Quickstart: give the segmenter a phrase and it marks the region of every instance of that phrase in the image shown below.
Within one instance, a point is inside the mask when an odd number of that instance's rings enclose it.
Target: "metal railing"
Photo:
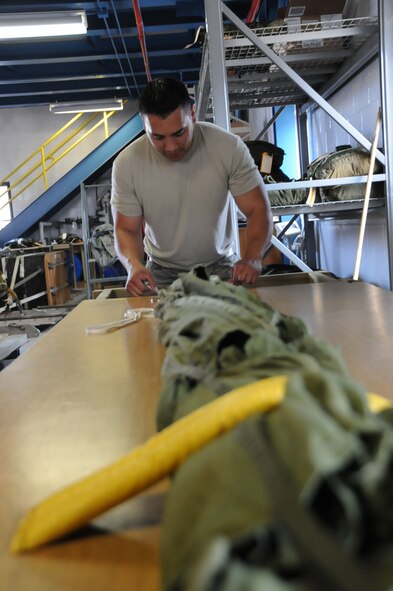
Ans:
[[[0,194],[0,198],[7,194],[11,197],[2,205],[0,206],[0,210],[8,206],[34,184],[41,180],[43,181],[43,190],[48,190],[49,186],[47,173],[61,161],[67,155],[100,127],[104,125],[105,139],[109,138],[108,119],[114,115],[116,111],[111,112],[95,113],[83,121],[76,129],[70,130],[74,123],[83,117],[84,113],[79,113],[75,116],[59,130],[47,140],[20,164],[2,179],[0,181],[0,187],[5,184],[7,185]],[[94,123],[92,127],[87,130],[70,144],[70,142],[85,130],[89,124],[94,122],[99,117],[100,119]],[[53,144],[57,139],[61,140],[57,144]],[[68,131],[67,135],[63,134]]]

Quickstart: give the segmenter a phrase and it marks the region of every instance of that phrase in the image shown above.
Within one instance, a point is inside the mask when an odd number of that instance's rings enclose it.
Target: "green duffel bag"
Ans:
[[[331,153],[325,154],[317,158],[308,166],[306,176],[313,179],[327,179],[354,176],[367,175],[369,171],[370,161],[370,153],[363,148],[346,148]],[[355,183],[357,184],[343,185],[338,184],[332,187],[319,188],[319,194],[321,202],[339,201],[365,198],[366,183]],[[371,197],[376,197],[380,196],[380,190],[377,185],[372,185]],[[376,161],[374,167],[374,174],[380,172],[381,168],[380,162]]]

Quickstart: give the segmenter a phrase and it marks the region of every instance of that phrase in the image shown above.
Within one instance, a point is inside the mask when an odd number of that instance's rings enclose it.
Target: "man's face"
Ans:
[[[170,161],[177,161],[182,159],[191,147],[193,137],[194,125],[196,120],[195,111],[195,106],[179,107],[165,118],[151,114],[144,114],[142,117],[147,135],[153,147]]]

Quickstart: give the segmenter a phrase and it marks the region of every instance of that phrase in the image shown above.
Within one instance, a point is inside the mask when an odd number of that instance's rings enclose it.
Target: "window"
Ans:
[[[5,184],[0,185],[0,230],[6,226],[12,219],[12,206],[10,201],[10,197],[9,184],[5,182]]]

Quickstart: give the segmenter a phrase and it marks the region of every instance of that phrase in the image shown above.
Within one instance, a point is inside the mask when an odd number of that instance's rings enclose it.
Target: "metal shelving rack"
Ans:
[[[350,19],[303,25],[282,27],[249,28],[223,2],[218,1],[218,8],[233,22],[234,28],[222,30],[222,64],[217,63],[220,58],[217,46],[211,47],[218,36],[209,26],[203,56],[204,62],[201,69],[201,82],[198,88],[197,103],[210,106],[216,120],[225,103],[231,109],[273,106],[288,104],[303,105],[311,100],[324,110],[360,144],[367,149],[371,149],[371,142],[338,113],[318,92],[343,65],[351,57],[372,38],[376,53],[375,37],[378,33],[377,18]],[[214,0],[206,3],[207,21],[214,13]],[[225,80],[220,89],[216,71],[223,71]],[[385,156],[378,151],[377,158],[385,165]],[[199,110],[197,115],[204,119],[204,113]],[[353,75],[355,71],[353,65],[348,75]],[[213,81],[211,85],[207,84],[209,79]],[[312,85],[306,78],[311,78]]]
[[[360,18],[262,28],[252,27],[252,32],[267,45],[316,90],[328,81],[331,76],[378,31],[378,23],[375,17]],[[243,109],[256,107],[306,103],[308,95],[276,66],[238,29],[224,31],[225,64],[228,75],[229,102],[231,109]]]
[[[361,145],[370,151],[371,142],[338,113],[324,98],[357,72],[380,51],[379,38],[386,52],[393,48],[388,32],[393,20],[393,8],[388,0],[379,0],[379,17],[369,17],[321,22],[259,28],[246,26],[221,0],[205,0],[207,34],[203,53],[200,82],[196,92],[198,117],[201,121],[211,112],[217,124],[229,130],[229,111],[252,108],[296,104],[299,108],[299,128],[304,141],[308,110],[319,106],[353,137]],[[390,130],[388,88],[384,81],[390,74],[387,60],[381,58],[382,98],[384,126],[384,143],[386,156],[377,150],[376,158],[386,167],[386,174],[373,176],[374,181],[385,181],[389,243],[393,234],[393,198],[389,170],[389,155],[386,147],[393,143],[393,128]],[[308,181],[292,183],[291,188],[308,187]],[[359,182],[359,176],[339,180],[347,183]],[[223,14],[231,21],[232,26],[223,26]],[[270,190],[282,189],[281,184],[272,186]],[[390,259],[391,281],[392,286],[393,264]],[[305,152],[304,145],[298,147],[302,156]]]
[[[267,46],[317,91],[325,85],[338,72],[345,62],[368,44],[368,56],[372,50],[376,54],[378,50],[378,20],[375,16],[295,25],[281,25],[265,27],[251,27],[247,29]],[[291,104],[303,105],[308,99],[307,93],[292,80],[275,64],[240,30],[235,27],[223,31],[223,46],[229,98],[230,110]],[[202,86],[207,80],[206,74],[201,76],[202,84],[199,89],[198,103],[202,101],[203,92],[209,94],[207,111],[212,111],[212,99],[209,86]],[[208,37],[204,48],[201,72],[209,68]],[[360,58],[357,65],[361,66]],[[354,74],[353,67],[350,74]]]

